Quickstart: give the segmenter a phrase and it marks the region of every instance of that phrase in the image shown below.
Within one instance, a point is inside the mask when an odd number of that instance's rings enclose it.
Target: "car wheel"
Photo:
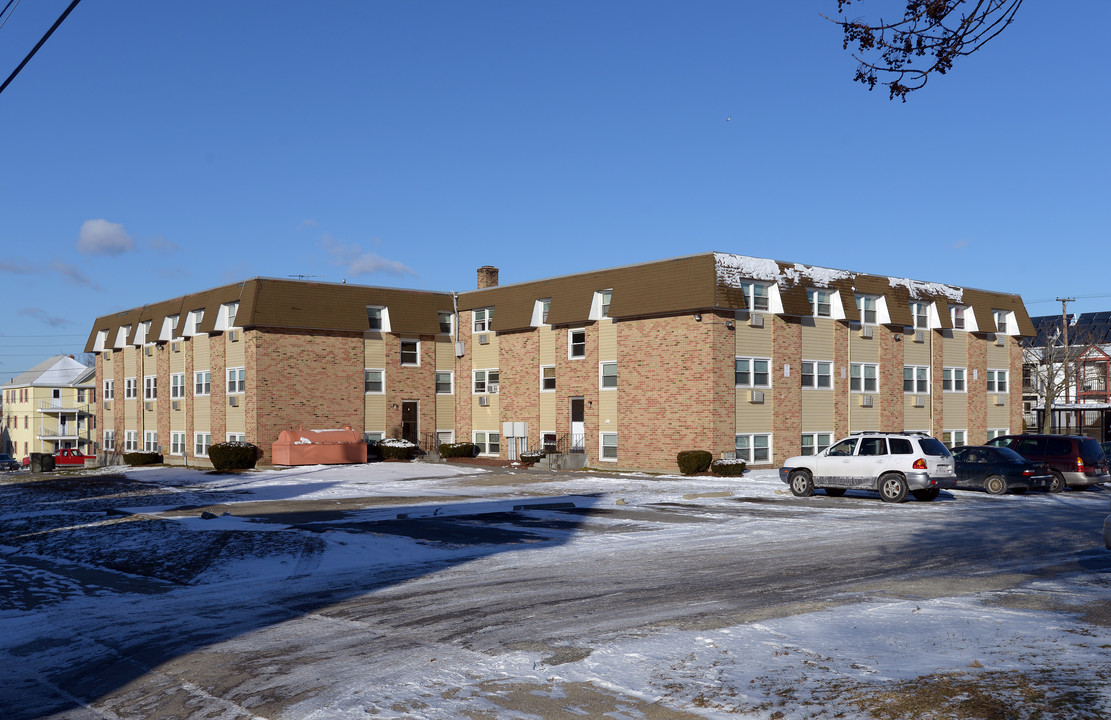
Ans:
[[[846,488],[825,488],[824,491],[827,495],[835,497],[840,497],[846,494]]]
[[[1066,482],[1062,474],[1057,470],[1052,471],[1053,479],[1048,488],[1048,492],[1053,493],[1058,493],[1063,491],[1066,486]]]
[[[802,470],[796,470],[791,473],[789,477],[789,483],[793,494],[797,497],[807,497],[813,494],[814,487],[812,478],[809,472]]]
[[[940,489],[936,488],[927,488],[912,491],[913,496],[920,501],[933,501],[940,495]]]
[[[996,495],[1002,495],[1006,493],[1008,489],[1007,482],[1002,476],[997,475],[993,475],[986,478],[984,485],[985,489],[989,494]]]
[[[901,475],[890,473],[880,477],[880,493],[883,501],[895,503],[900,503],[904,501],[908,493],[908,486],[906,481]]]

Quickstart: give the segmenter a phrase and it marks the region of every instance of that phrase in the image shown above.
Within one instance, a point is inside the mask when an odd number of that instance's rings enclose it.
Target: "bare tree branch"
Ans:
[[[1005,29],[1013,20],[1023,0],[906,0],[903,18],[889,23],[881,18],[876,22],[859,19],[828,19],[842,27],[844,36],[843,47],[850,50],[859,63],[854,79],[874,89],[877,84],[888,85],[891,100],[899,96],[905,103],[907,94],[924,87],[931,74],[947,74],[957,58],[974,53]],[[867,0],[838,0],[838,15],[843,15],[854,1],[860,3]]]

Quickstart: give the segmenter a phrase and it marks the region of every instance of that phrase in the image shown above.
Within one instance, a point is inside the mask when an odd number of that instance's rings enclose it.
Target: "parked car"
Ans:
[[[1111,461],[1111,441],[1106,441],[1101,443],[1101,447],[1106,457]]]
[[[1103,538],[1107,549],[1111,550],[1111,513],[1105,519],[1103,530]]]
[[[1074,489],[1105,482],[1111,481],[1108,469],[1108,461],[1098,441],[1084,436],[1023,434],[1001,436],[986,442],[988,446],[1009,447],[1027,459],[1048,463],[1055,480],[1050,487],[1050,492],[1061,492],[1066,486]]]
[[[0,469],[5,470],[16,470],[20,468],[20,463],[15,460],[10,454],[0,454]]]
[[[76,466],[84,466],[86,460],[95,460],[95,456],[83,454],[81,450],[74,448],[64,448],[55,451],[53,454],[55,466],[61,466],[65,465]],[[25,468],[30,465],[31,457],[23,457],[22,463]]]
[[[934,500],[942,489],[956,487],[953,457],[941,441],[922,433],[906,433],[862,432],[853,434],[817,454],[787,458],[780,470],[780,479],[789,486],[796,497],[810,496],[815,488],[824,489],[827,495],[842,496],[849,488],[878,491],[885,502],[902,502],[910,492],[918,500]]]
[[[1011,491],[1021,494],[1030,489],[1048,490],[1054,479],[1047,463],[1028,460],[1010,448],[986,446],[962,446],[952,450],[957,478],[956,488],[984,490],[990,494],[1001,495]]]

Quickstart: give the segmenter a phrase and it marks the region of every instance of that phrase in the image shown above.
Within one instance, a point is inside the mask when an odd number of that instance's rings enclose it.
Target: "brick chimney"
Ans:
[[[477,288],[480,289],[498,286],[498,281],[499,271],[497,267],[487,265],[477,269]]]

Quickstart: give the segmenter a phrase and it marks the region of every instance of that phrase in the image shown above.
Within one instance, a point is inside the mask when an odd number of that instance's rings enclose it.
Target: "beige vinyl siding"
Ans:
[[[807,388],[803,388],[801,400],[802,405],[801,426],[804,432],[830,431],[832,427],[835,393],[847,393],[848,379],[841,380],[839,370],[834,364],[835,336],[837,332],[845,332],[844,326],[835,321],[822,319],[804,318],[801,334],[801,360],[831,362],[833,390]],[[774,377],[773,382],[784,382],[801,383],[801,367],[794,369],[790,378]]]
[[[364,394],[364,429],[369,432],[386,432],[386,399],[390,390],[391,376],[389,370],[385,368],[385,343],[381,333],[375,332],[367,332],[364,336],[364,368],[384,369],[384,394]]]
[[[747,322],[736,322],[735,327],[735,356],[772,357],[772,327],[773,320],[772,316],[766,316],[765,327],[757,328],[750,327]]]
[[[967,428],[969,424],[968,421],[968,392],[963,393],[942,393],[944,406],[942,415],[947,427],[958,428]]]
[[[831,320],[810,318],[804,318],[801,330],[801,348],[802,358],[809,359],[833,360],[834,337],[835,329],[841,327],[840,323]]]
[[[612,319],[605,318],[598,322],[599,361],[614,361],[618,360],[617,333],[616,327]]]
[[[834,369],[833,391],[823,390],[804,390],[802,396],[802,407],[801,424],[802,432],[831,432],[833,426],[835,396],[847,394],[848,379],[840,380],[838,371]]]
[[[931,407],[931,397],[927,395],[917,395],[909,394],[904,396],[903,400],[904,408],[904,420],[903,424],[905,429],[914,430],[924,430],[929,431],[932,426]],[[914,402],[916,397],[922,397],[924,400],[924,407],[915,407]]]
[[[500,415],[500,396],[496,394],[487,394],[489,401],[488,407],[480,407],[479,402],[480,395],[473,394],[473,373],[462,379],[466,392],[461,397],[471,397],[473,425],[473,430],[501,432]],[[472,356],[472,370],[500,369],[499,340],[494,332],[472,334],[471,352]],[[478,338],[482,335],[486,335],[489,344],[481,345]]]
[[[447,336],[439,336],[434,340],[435,344],[435,370],[445,372],[449,371],[454,372],[455,366],[454,342],[450,340]]]
[[[771,432],[774,407],[772,387],[759,389],[764,392],[764,404],[752,403],[750,399],[752,388],[736,388],[736,433],[754,433]],[[773,358],[772,326],[775,317],[768,315],[765,319],[765,327],[751,327],[748,322],[735,322],[735,356]],[[773,386],[776,380],[774,371],[769,369]]]
[[[598,422],[599,432],[618,432],[618,402],[622,381],[620,364],[618,364],[618,386],[616,390],[599,391],[598,412]],[[599,362],[618,362],[617,329],[613,319],[603,318],[598,323]],[[599,367],[599,389],[601,380]]]
[[[968,341],[969,333],[960,331],[951,331],[951,334],[947,334],[944,340],[943,351],[943,361],[945,366],[952,367],[967,367],[968,363]]]
[[[931,362],[931,349],[935,334],[931,331],[925,330],[920,331],[924,337],[924,342],[916,342],[916,332],[912,330],[905,333],[903,341],[904,351],[904,365],[918,365],[929,366]]]
[[[190,339],[189,344],[192,348],[194,363],[193,371],[211,371],[211,338],[206,335],[196,335]],[[193,427],[193,432],[209,433],[211,426],[211,396],[194,396]],[[211,376],[211,383],[214,388],[220,383],[226,383],[226,377]],[[194,379],[191,375],[186,378],[188,392],[193,393]],[[193,438],[190,434],[186,439],[191,454],[193,450]],[[219,442],[223,438],[213,438],[213,443]]]
[[[863,338],[858,330],[851,331],[849,337],[849,363],[880,363],[880,344],[888,331],[882,327],[873,327],[873,338]],[[840,379],[840,369],[838,367],[836,379]],[[848,382],[847,375],[844,382]]]
[[[750,388],[738,388],[737,392],[736,413],[736,433],[762,433],[771,432],[773,427],[773,410],[770,389],[765,389],[765,402],[761,404],[750,403]]]
[[[556,365],[556,333],[549,327],[544,326],[538,330],[540,343],[539,358],[540,364],[547,365]],[[557,390],[558,388],[558,376],[557,378]]]
[[[554,428],[559,427],[556,416],[556,400],[561,389],[556,358],[556,334],[549,326],[542,326],[536,331],[539,336],[539,365],[557,365],[556,392],[539,392],[539,418],[541,432],[550,431]],[[539,366],[537,372],[539,377]]]

